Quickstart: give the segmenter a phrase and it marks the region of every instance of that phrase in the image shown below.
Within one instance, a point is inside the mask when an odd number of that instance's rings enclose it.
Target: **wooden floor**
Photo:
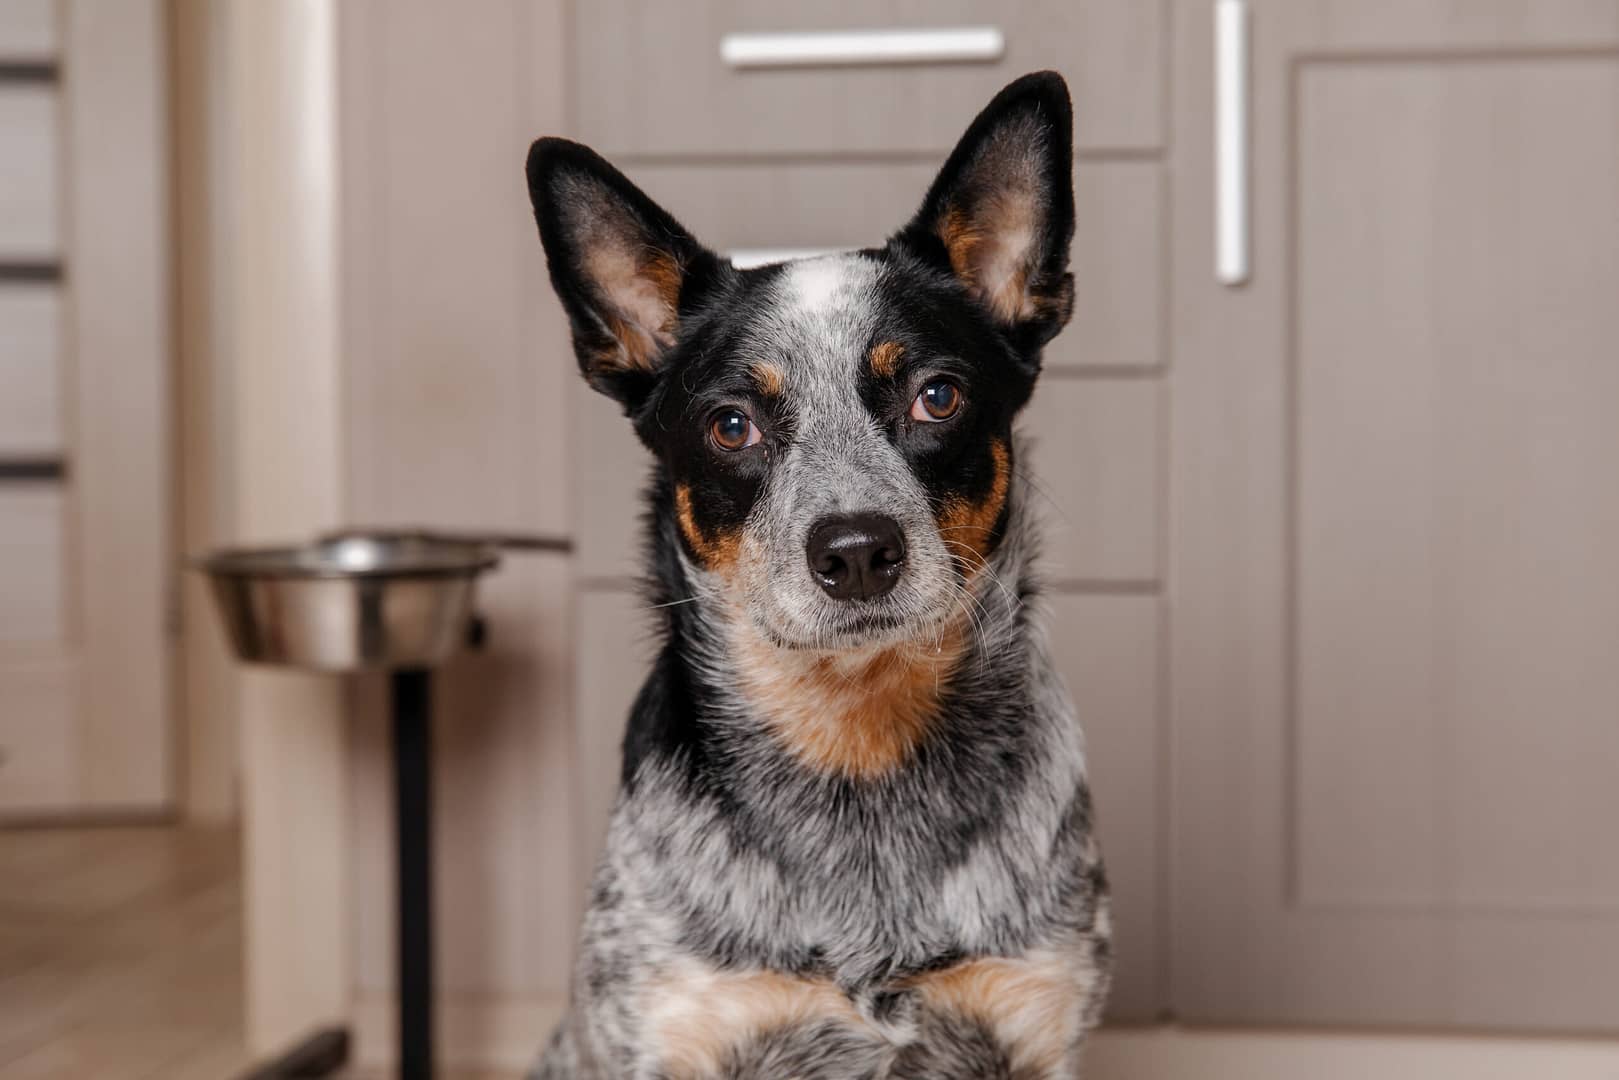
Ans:
[[[0,830],[0,1080],[233,1080],[251,1063],[243,1047],[239,866],[234,832],[158,827]],[[477,1080],[506,1080],[505,1074],[480,1074]]]
[[[233,832],[153,828],[0,830],[0,1080],[235,1080],[251,1063],[243,1048],[240,905],[237,844]],[[1524,1077],[1593,1080],[1619,1079],[1619,1042],[1462,1037],[1134,1028],[1102,1031],[1089,1052],[1092,1076],[1114,1080],[1426,1080],[1465,1075],[1472,1080],[1519,1080]],[[516,1080],[516,1072],[448,1075],[444,1080]],[[362,1071],[348,1080],[383,1080],[385,1074]]]

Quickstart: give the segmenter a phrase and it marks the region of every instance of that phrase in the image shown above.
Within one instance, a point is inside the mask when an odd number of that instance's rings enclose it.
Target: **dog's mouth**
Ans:
[[[791,650],[827,652],[849,652],[909,643],[923,643],[938,637],[949,620],[947,613],[918,613],[899,610],[889,605],[872,606],[842,612],[809,630],[786,630],[769,624],[768,620],[757,618],[753,621],[763,636],[775,647]]]

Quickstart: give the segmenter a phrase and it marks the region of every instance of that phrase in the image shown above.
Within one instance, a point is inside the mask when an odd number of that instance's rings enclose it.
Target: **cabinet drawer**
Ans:
[[[47,260],[57,255],[59,246],[58,209],[58,103],[55,88],[45,85],[0,83],[0,161],[5,163],[5,179],[0,184],[0,260]]]
[[[64,629],[63,572],[65,551],[64,498],[58,486],[26,484],[0,484],[0,646],[46,644],[61,641]]]
[[[1068,76],[1077,107],[1076,137],[1081,148],[1151,148],[1161,144],[1163,14],[1158,0],[1045,0],[992,4],[962,0],[832,0],[811,6],[780,0],[659,4],[635,0],[600,0],[577,6],[578,110],[581,136],[607,154],[689,156],[945,152],[1000,86],[1027,72],[1052,67]],[[965,30],[998,34],[1004,45],[988,59],[964,60],[860,56],[898,31]],[[722,56],[722,45],[789,50],[802,35],[830,35],[810,43],[831,46],[832,55],[742,66]]]
[[[60,295],[55,285],[0,284],[0,341],[6,344],[0,351],[0,458],[56,455],[62,450],[59,383]]]
[[[1057,583],[1143,584],[1157,581],[1162,473],[1161,388],[1154,378],[1103,379],[1053,375],[1043,378],[1019,423],[1026,468],[1034,479],[1030,489],[1043,529],[1041,570],[1046,578]]]

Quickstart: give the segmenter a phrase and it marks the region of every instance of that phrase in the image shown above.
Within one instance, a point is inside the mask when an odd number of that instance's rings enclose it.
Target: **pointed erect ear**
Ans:
[[[1072,111],[1065,81],[1052,71],[1023,76],[1000,92],[973,122],[936,178],[915,218],[897,239],[920,256],[947,267],[997,322],[1042,345],[1064,327],[1073,309],[1073,279],[1067,271],[1069,246],[1074,226],[1072,175]]]
[[[722,270],[722,265],[667,213],[591,149],[564,139],[544,138],[533,143],[527,161],[527,182],[552,282],[569,317],[577,360],[589,383],[631,409],[649,392],[677,338],[681,315]]]

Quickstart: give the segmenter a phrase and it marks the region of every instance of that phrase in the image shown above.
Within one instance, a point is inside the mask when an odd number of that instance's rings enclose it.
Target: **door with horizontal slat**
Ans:
[[[7,169],[0,196],[0,820],[78,813],[149,813],[169,805],[172,780],[167,603],[174,572],[169,545],[169,433],[166,139],[162,4],[149,0],[114,4],[34,0],[8,5],[0,21],[0,157]]]

